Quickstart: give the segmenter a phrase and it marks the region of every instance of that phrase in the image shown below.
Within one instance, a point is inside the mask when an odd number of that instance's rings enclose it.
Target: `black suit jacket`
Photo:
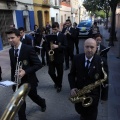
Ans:
[[[79,32],[79,28],[73,28],[74,30],[73,35],[74,33],[73,37],[74,35],[74,39],[75,41],[78,40]]]
[[[32,87],[33,86],[37,86],[38,80],[36,76],[35,72],[41,68],[42,66],[41,62],[35,52],[33,47],[32,47],[28,45],[22,44],[20,51],[19,57],[19,61],[23,62],[22,63],[22,69],[24,69],[26,73],[25,75],[21,80],[21,84],[26,83],[30,83]],[[16,66],[15,63],[14,52],[14,48],[11,48],[9,51],[10,58],[11,70],[11,79],[13,82],[15,78],[14,78]]]
[[[71,27],[69,31],[71,34],[70,36],[70,34],[66,34],[67,44],[68,42],[68,47],[74,47],[74,28]],[[62,31],[64,31],[64,34],[65,32],[67,28],[66,28]]]
[[[32,41],[30,37],[26,35],[25,36],[25,40],[24,38],[22,39],[21,40],[22,43],[28,45],[32,46]]]
[[[68,73],[68,78],[71,90],[73,88],[75,88],[82,89],[83,87],[95,82],[96,81],[102,79],[103,77],[102,69],[101,60],[100,56],[96,55],[95,54],[92,60],[89,68],[89,72],[87,73],[85,69],[85,54],[80,54],[75,56],[74,55],[73,63],[72,61],[72,65],[69,75]],[[97,101],[99,101],[100,93],[100,88],[99,86],[97,87],[91,91],[92,92],[87,95],[90,96],[94,99],[95,97],[95,101],[99,102]],[[97,74],[97,78],[96,76]]]

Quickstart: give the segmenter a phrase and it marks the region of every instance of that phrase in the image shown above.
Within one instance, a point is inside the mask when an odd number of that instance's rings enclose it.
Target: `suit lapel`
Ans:
[[[23,49],[24,51],[23,47],[23,43],[21,46],[21,48],[19,54],[19,61],[21,61],[22,56],[24,52]]]
[[[95,67],[95,60],[94,62],[95,57],[95,55],[92,60],[90,65],[88,74],[91,75],[92,75],[92,73],[95,69],[96,65]]]

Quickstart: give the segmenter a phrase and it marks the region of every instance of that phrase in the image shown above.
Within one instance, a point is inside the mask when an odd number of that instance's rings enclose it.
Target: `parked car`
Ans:
[[[90,32],[90,30],[92,26],[92,21],[82,21],[78,24],[79,32],[79,36],[86,37],[88,37]]]

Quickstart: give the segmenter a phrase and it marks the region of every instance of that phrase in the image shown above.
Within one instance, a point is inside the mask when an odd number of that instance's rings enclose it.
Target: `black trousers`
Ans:
[[[76,50],[76,54],[79,54],[79,49],[78,45],[79,43],[79,39],[76,38],[74,43],[75,45]]]
[[[47,49],[43,48],[42,47],[41,52],[42,64],[45,65],[45,55],[46,57],[46,61],[48,65],[49,62],[49,58]]]
[[[73,55],[74,49],[74,44],[73,42],[73,46],[70,46],[65,49],[65,61],[66,67],[69,67],[69,57],[72,61],[74,54]]]
[[[98,108],[98,104],[94,105],[95,106],[92,105],[88,107],[83,107],[81,101],[80,103],[76,103],[75,106],[75,110],[76,110],[78,114],[80,114],[83,119],[86,120],[97,120]]]
[[[37,90],[36,87],[32,87],[29,93],[28,92],[28,96],[32,99],[31,100],[37,104],[38,106],[43,107],[45,106],[44,100],[46,100],[42,98],[37,94]],[[26,108],[26,103],[24,100],[24,102],[20,108],[18,112],[18,114],[19,120],[27,120],[26,117],[26,112],[25,114]]]
[[[61,88],[62,86],[63,72],[63,63],[61,63],[49,62],[48,72],[53,81],[56,85],[57,86]],[[56,73],[57,70],[57,75]]]

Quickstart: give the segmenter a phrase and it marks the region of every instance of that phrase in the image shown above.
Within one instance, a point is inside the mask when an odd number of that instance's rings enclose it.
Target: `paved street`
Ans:
[[[54,85],[51,79],[48,74],[47,66],[45,66],[37,72],[37,76],[39,80],[38,93],[40,96],[46,98],[47,109],[43,114],[40,110],[40,107],[38,106],[34,103],[27,97],[26,102],[27,100],[27,119],[30,120],[79,120],[79,115],[75,112],[73,104],[68,100],[70,90],[67,76],[70,70],[64,71],[63,84],[63,88],[61,92],[57,93],[53,86]],[[109,97],[108,101],[103,104],[102,105],[100,101],[98,115],[98,120],[120,120],[120,102],[119,104],[120,98],[120,73],[119,75],[120,67],[120,59],[115,58],[120,55],[119,54],[118,42],[119,41],[115,42],[115,46],[111,48],[108,54],[109,74],[109,83],[111,84],[109,88]],[[8,49],[10,48],[5,48],[4,50],[0,51],[0,64],[2,68],[3,74],[2,73],[3,80],[10,80],[10,69],[9,60]],[[0,95],[1,93],[0,102],[0,116],[1,116],[10,100],[13,94],[11,87],[0,87]],[[107,31],[102,27],[104,26],[100,26],[100,28],[101,34],[105,37],[102,39],[104,39],[103,43],[106,47],[108,44],[105,39],[108,39],[109,35]],[[84,40],[82,38],[79,43],[80,51],[80,53],[83,52],[83,44]],[[17,115],[15,120],[18,120]]]

